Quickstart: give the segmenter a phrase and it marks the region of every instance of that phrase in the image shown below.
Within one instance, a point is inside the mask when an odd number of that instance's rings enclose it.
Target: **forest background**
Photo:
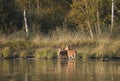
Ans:
[[[100,38],[106,35],[106,36],[110,36],[111,24],[111,16],[112,0],[0,0],[0,35],[8,35],[13,34],[17,32],[24,32],[25,35],[26,30],[25,26],[24,13],[25,11],[26,22],[27,20],[26,25],[28,26],[27,30],[28,28],[29,35],[43,34],[44,35],[52,35],[55,31],[60,30],[66,30],[66,32],[77,33],[79,32],[81,36],[89,37],[93,39],[94,38]],[[119,4],[120,6],[120,2],[119,0],[115,0],[114,3],[114,25],[112,33],[112,37],[114,38],[118,38],[120,34],[119,31],[120,33],[120,9]]]
[[[21,46],[21,40],[23,44],[25,44],[27,50],[30,47],[29,45],[33,46],[29,42],[35,43],[36,44],[41,47],[44,46],[51,46],[53,47],[58,46],[65,47],[65,45],[68,45],[72,47],[79,47],[88,46],[89,54],[92,46],[92,54],[94,48],[100,48],[99,53],[98,50],[94,53],[104,54],[100,51],[107,49],[107,52],[113,48],[116,50],[112,51],[112,53],[116,51],[118,52],[120,45],[119,38],[120,40],[120,9],[119,4],[120,6],[120,0],[0,0],[0,34],[1,50],[2,50],[6,47],[17,49],[16,46],[19,47],[20,44]],[[19,41],[17,46],[15,41]],[[117,44],[119,46],[114,46]],[[102,40],[102,45],[101,43]],[[110,44],[111,46],[108,45]]]

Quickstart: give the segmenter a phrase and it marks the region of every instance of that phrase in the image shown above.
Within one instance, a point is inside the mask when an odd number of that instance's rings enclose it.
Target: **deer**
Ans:
[[[65,49],[67,51],[68,59],[75,59],[76,53],[76,52],[74,49],[70,50],[67,45]]]
[[[59,59],[63,58],[67,58],[68,57],[67,50],[61,49],[59,46],[58,51],[58,57]]]

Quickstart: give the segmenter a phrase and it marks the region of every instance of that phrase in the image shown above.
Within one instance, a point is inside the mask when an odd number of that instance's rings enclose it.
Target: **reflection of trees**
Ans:
[[[55,72],[56,70],[56,61],[50,60],[36,60],[35,67],[35,72],[38,73],[44,73],[47,74],[45,73]]]
[[[14,81],[25,81],[25,78],[27,80],[28,79],[29,81],[30,76],[29,78],[31,71],[35,70],[31,67],[34,66],[34,61],[30,61],[24,60],[20,59],[22,60],[13,60],[9,59],[11,60],[4,60],[0,61],[0,67],[1,65],[0,70],[0,78],[1,76],[3,81],[9,81],[7,80]]]
[[[0,80],[3,81],[8,81],[8,78],[11,81],[47,81],[45,80],[52,81],[79,81],[77,80],[86,81],[99,81],[105,79],[111,80],[112,78],[113,80],[115,79],[119,80],[120,79],[119,74],[120,76],[120,66],[119,62],[103,62],[99,61],[87,62],[89,61],[84,62],[71,60],[72,61],[64,60],[56,60],[58,61],[50,60],[0,60]]]
[[[79,70],[78,74],[80,77],[82,79],[88,81],[86,80],[93,81],[99,81],[101,79],[107,79],[105,78],[109,79],[113,78],[114,76],[114,78],[119,76],[120,74],[120,69],[119,71],[120,67],[119,65],[118,67],[118,63],[114,64],[116,63],[106,62],[83,62],[85,63],[81,62],[81,64],[78,64],[80,65],[76,68],[78,69],[79,67]]]

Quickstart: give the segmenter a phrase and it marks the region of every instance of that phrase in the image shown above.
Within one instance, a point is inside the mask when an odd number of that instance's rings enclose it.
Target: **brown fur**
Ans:
[[[58,48],[58,56],[59,60],[61,58],[67,58],[68,56],[67,57],[68,53],[67,55],[67,50],[63,50],[60,48]]]
[[[66,51],[67,49],[68,58],[71,59],[71,58],[74,59],[76,55],[76,51],[74,49],[70,50],[67,45],[65,49]]]

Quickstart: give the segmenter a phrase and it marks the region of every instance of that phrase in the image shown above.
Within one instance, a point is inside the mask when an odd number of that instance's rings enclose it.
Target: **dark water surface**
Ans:
[[[73,60],[69,61],[65,60],[43,60],[33,59],[25,60],[19,59],[16,59],[12,60],[0,60],[0,81],[120,81],[120,61],[105,61],[107,62],[99,61],[84,61],[78,60],[80,61]]]

